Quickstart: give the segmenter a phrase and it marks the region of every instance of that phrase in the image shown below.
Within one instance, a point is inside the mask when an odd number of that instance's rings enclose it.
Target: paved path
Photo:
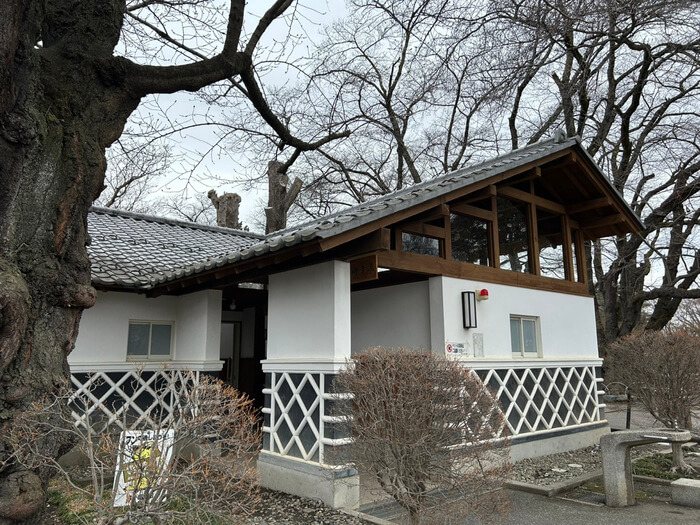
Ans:
[[[518,491],[508,491],[512,504],[511,512],[505,523],[510,525],[643,525],[700,524],[700,509],[691,509],[660,502],[643,502],[631,507],[616,509],[603,506],[564,499],[557,497],[551,498]],[[467,520],[463,525],[474,525],[479,522]]]
[[[610,508],[602,504],[604,495],[581,491],[550,498],[544,496],[513,490],[507,490],[511,505],[511,512],[504,521],[504,525],[668,525],[700,525],[700,509],[687,508],[660,501],[650,500],[639,502],[635,506],[623,508]],[[392,512],[387,508],[382,512],[375,508],[371,515],[399,524],[408,523],[407,519],[398,516],[399,509],[395,507]],[[460,524],[453,523],[449,525],[482,525],[478,519],[468,519]]]

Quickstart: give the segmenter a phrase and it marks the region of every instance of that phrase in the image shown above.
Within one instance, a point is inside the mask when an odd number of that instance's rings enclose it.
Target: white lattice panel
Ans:
[[[268,400],[263,411],[266,417],[266,423],[263,429],[267,436],[265,449],[278,454],[290,456],[318,463],[325,463],[324,451],[326,446],[337,446],[347,443],[347,439],[337,439],[326,437],[328,425],[336,422],[336,418],[327,414],[327,407],[337,395],[326,393],[327,382],[335,375],[321,372],[313,373],[270,372],[270,387],[263,390]]]
[[[597,383],[601,380],[596,377],[595,366],[567,367],[558,367],[496,369],[479,371],[480,376],[486,385],[490,387],[501,403],[507,422],[508,428],[513,435],[521,435],[546,430],[597,422],[600,418],[600,405],[598,401]]]
[[[152,372],[130,371],[117,373],[95,372],[71,375],[71,379],[75,390],[69,401],[76,426],[86,427],[89,422],[107,426],[115,425],[123,429],[147,428],[168,423],[180,401],[181,396],[199,383],[199,372],[166,369]]]

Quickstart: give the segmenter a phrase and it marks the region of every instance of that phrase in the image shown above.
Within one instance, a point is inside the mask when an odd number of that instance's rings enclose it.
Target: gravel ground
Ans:
[[[548,485],[579,476],[583,474],[590,473],[602,468],[600,447],[596,445],[575,451],[522,460],[513,466],[510,477],[513,480],[541,485]]]
[[[253,516],[245,521],[246,525],[286,524],[291,525],[332,525],[340,524],[347,525],[369,525],[369,522],[332,509],[319,501],[289,495],[269,490],[263,489],[261,493],[262,498]]]

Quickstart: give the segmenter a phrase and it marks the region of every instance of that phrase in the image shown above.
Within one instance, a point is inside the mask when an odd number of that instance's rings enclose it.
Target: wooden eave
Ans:
[[[437,237],[446,233],[441,228],[426,223],[430,217],[449,214],[449,205],[455,205],[454,211],[470,211],[487,215],[492,212],[474,210],[471,202],[499,194],[511,198],[522,199],[565,216],[573,228],[579,230],[582,239],[588,240],[608,236],[639,232],[643,226],[578,144],[525,164],[472,183],[332,236],[320,237],[285,248],[157,285],[146,293],[150,296],[169,294],[178,295],[208,288],[222,288],[244,281],[266,282],[268,275],[333,259],[350,260],[371,253],[378,254],[379,265],[405,272],[416,272],[428,275],[446,275],[501,283],[500,273],[511,274],[515,272],[432,257],[401,253],[392,245],[390,228],[401,227],[406,231]],[[588,294],[587,288],[584,284],[557,280],[536,275],[518,274],[515,285],[543,289],[548,281],[557,281],[550,288],[577,294]],[[512,185],[525,182],[540,185],[549,196],[528,195]],[[507,282],[514,284],[512,274]]]

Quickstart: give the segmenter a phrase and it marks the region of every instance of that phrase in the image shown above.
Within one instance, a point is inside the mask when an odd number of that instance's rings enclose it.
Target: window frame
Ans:
[[[509,330],[511,345],[511,355],[513,359],[533,359],[542,358],[542,350],[541,335],[540,318],[539,316],[516,314],[509,314]],[[535,329],[535,340],[536,352],[526,352],[524,346],[523,321],[534,321]],[[519,332],[520,350],[519,354],[513,351],[512,328],[512,323],[513,319],[519,321],[520,333]]]
[[[129,319],[127,325],[127,334],[126,357],[126,361],[145,362],[154,362],[169,361],[173,360],[175,343],[175,321]],[[148,325],[149,331],[147,354],[129,355],[129,336],[132,325]],[[169,353],[152,355],[152,345],[153,325],[170,326],[170,334]]]

